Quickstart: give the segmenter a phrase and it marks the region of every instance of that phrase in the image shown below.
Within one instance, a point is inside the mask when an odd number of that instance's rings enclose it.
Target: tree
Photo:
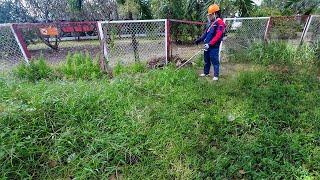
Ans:
[[[309,15],[319,10],[320,9],[320,5],[319,0],[288,0],[285,6],[286,9],[291,9],[295,15],[296,14]]]
[[[256,8],[251,14],[251,16],[258,17],[276,16],[281,16],[282,14],[282,13],[279,8],[265,7],[258,7],[260,8]]]
[[[68,0],[69,5],[71,6],[72,10],[77,11],[82,11],[83,7],[83,4],[84,0]]]
[[[33,22],[37,21],[46,22],[61,20],[73,21],[90,20],[104,20],[119,19],[118,10],[118,5],[116,0],[6,0],[2,1],[0,0],[0,22]]]
[[[139,10],[140,14],[139,15],[140,19],[152,19],[153,15],[151,9],[150,1],[148,0],[140,0],[138,1],[139,5]]]
[[[280,11],[281,13],[281,15],[296,15],[298,14],[303,15],[307,15],[318,12],[320,11],[320,5],[319,0],[266,0],[264,1],[263,2],[261,8],[268,8],[271,10],[276,11]]]
[[[13,1],[9,0],[4,0],[6,1],[0,2],[0,23],[4,23],[21,22],[25,22],[32,21],[33,19],[27,12],[27,11],[23,6],[21,2],[22,1],[17,0]]]
[[[159,18],[168,18],[166,17],[180,19],[197,20],[197,21],[206,19],[207,9],[211,4],[215,3],[219,4],[222,11],[223,16],[228,17],[237,15],[242,16],[249,16],[256,6],[252,0],[167,0],[161,1],[155,0],[151,0],[151,5],[152,9],[156,12],[155,16]]]
[[[250,16],[250,13],[254,10],[255,4],[253,1],[254,0],[222,0],[214,1],[210,0],[206,2],[205,8],[209,7],[210,4],[216,3],[220,5],[223,15],[227,17],[229,16],[233,16],[237,15],[243,17]]]
[[[117,2],[120,6],[120,10],[125,19],[132,19],[135,17],[138,19],[152,19],[152,14],[150,2],[149,0],[117,0]]]
[[[85,0],[82,6],[83,6],[82,10],[85,15],[84,15],[87,20],[110,20],[119,19],[118,6],[118,4],[116,0]]]
[[[118,6],[116,0],[28,0],[26,4],[28,9],[35,18],[46,21],[65,20],[71,21],[92,20],[105,20],[118,19]]]
[[[26,7],[29,13],[33,15],[33,17],[40,21],[44,21],[46,22],[55,20],[60,19],[69,19],[71,18],[68,12],[70,8],[68,2],[65,0],[27,0],[29,1],[25,1]],[[60,10],[63,6],[64,10]]]

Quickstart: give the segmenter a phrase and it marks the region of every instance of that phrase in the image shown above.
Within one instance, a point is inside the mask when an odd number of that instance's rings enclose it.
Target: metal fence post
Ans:
[[[309,16],[304,28],[303,32],[301,36],[300,45],[302,45],[304,41],[304,40],[309,28],[313,18],[313,16]]]
[[[264,39],[267,43],[268,37],[268,33],[271,20],[271,17],[269,17],[266,27],[266,28],[264,36]]]
[[[167,65],[171,57],[171,42],[170,35],[171,37],[170,32],[170,19],[166,19],[165,28],[166,44],[165,51],[166,49],[166,63]]]
[[[27,63],[29,63],[29,59],[31,59],[31,55],[27,47],[27,45],[24,39],[21,31],[17,26],[16,24],[12,24],[11,27],[15,37],[23,54],[24,58]]]

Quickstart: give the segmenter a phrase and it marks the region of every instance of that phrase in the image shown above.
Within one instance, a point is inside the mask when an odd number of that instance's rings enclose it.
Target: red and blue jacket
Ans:
[[[225,25],[224,21],[220,18],[217,18],[213,23],[209,24],[206,30],[202,36],[201,36],[199,40],[202,41],[204,41],[205,44],[209,44],[210,48],[219,48],[222,41],[225,29]]]

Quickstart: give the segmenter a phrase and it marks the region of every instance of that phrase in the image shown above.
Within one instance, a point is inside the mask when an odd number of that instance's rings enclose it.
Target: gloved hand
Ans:
[[[209,44],[205,44],[204,46],[204,50],[208,51],[207,50],[211,47],[210,46]]]

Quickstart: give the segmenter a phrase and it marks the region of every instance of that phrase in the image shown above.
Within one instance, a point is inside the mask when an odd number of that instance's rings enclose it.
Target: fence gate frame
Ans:
[[[163,22],[164,24],[164,36],[163,40],[164,44],[165,64],[167,65],[169,61],[170,57],[169,53],[170,51],[170,20],[168,19],[154,19],[152,20],[127,20],[107,21],[98,21],[97,24],[99,32],[99,37],[101,49],[101,51],[105,60],[105,61],[109,62],[111,61],[110,57],[110,53],[108,51],[108,44],[106,43],[106,39],[108,38],[104,33],[103,23],[104,24],[112,24],[131,23],[144,23]]]
[[[23,45],[23,43],[21,43],[23,39],[22,34],[19,34],[19,33],[16,29],[14,24],[12,23],[7,23],[5,24],[0,24],[0,27],[9,27],[10,29],[10,30],[14,36],[14,38],[19,47],[20,50],[23,56],[23,60],[24,60],[26,64],[29,64],[29,57],[28,50]]]

